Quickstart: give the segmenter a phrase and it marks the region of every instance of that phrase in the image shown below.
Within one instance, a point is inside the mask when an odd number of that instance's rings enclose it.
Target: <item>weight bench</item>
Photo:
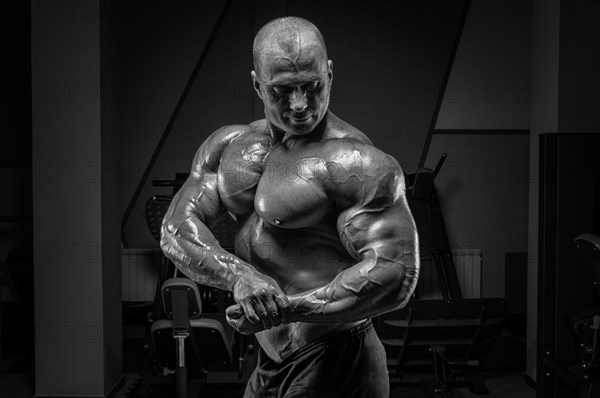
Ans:
[[[176,398],[197,397],[209,371],[229,371],[233,369],[232,351],[233,335],[232,330],[226,330],[220,320],[202,317],[202,303],[198,286],[195,282],[187,278],[171,278],[164,282],[161,289],[163,307],[169,319],[161,319],[154,322],[151,328],[152,344],[164,377],[175,374]]]
[[[448,397],[452,388],[467,387],[472,393],[483,395],[489,393],[482,380],[469,372],[470,369],[476,369],[502,331],[506,312],[506,305],[503,299],[455,299],[451,300],[413,300],[403,309],[386,314],[378,320],[378,333],[386,350],[388,367],[392,385],[419,385],[431,396]],[[405,381],[404,377],[407,373],[422,374],[434,374],[433,386],[424,379]]]

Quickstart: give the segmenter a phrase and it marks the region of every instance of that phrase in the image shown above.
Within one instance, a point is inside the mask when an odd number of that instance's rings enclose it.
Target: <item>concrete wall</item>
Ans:
[[[527,198],[529,186],[528,163],[528,149],[529,139],[527,135],[440,134],[435,136],[432,142],[428,163],[433,166],[443,153],[447,152],[449,157],[436,182],[439,190],[439,197],[452,247],[456,249],[464,249],[477,248],[482,250],[482,297],[505,297],[505,291],[512,288],[517,289],[521,286],[505,286],[505,252],[527,252]]]
[[[538,88],[530,82],[530,37],[531,7],[528,1],[500,0],[472,0],[459,47],[446,90],[436,127],[440,129],[529,129],[529,110],[531,102],[536,100]]]

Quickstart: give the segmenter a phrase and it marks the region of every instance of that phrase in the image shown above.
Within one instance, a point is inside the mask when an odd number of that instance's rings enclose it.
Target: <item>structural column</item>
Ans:
[[[117,180],[117,147],[111,123],[113,103],[102,99],[106,92],[110,99],[110,73],[101,76],[101,58],[100,5],[98,0],[89,0],[78,2],[33,0],[31,44],[32,58],[32,131],[35,310],[35,385],[37,397],[106,397],[122,383],[122,336],[121,313],[120,246]]]
[[[527,352],[526,374],[534,380],[536,379],[537,331],[537,317],[538,311],[537,292],[538,270],[538,240],[539,154],[539,134],[558,131],[559,38],[560,6],[559,0],[546,1],[534,0],[532,4],[531,87],[530,132],[530,164],[528,250],[527,301],[527,338],[526,342]]]

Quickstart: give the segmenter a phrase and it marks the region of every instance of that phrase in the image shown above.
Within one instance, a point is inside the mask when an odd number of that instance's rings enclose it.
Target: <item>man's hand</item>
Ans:
[[[229,314],[231,311],[232,318],[245,329],[251,329],[260,328],[260,330],[269,329],[282,323],[288,321],[290,314],[290,305],[287,296],[278,285],[276,281],[272,278],[257,272],[244,272],[235,283],[233,289],[234,300],[238,303],[244,319],[240,320],[238,308],[234,310],[235,305],[228,308],[228,323],[230,318]],[[253,327],[246,327],[245,323],[250,323]],[[243,333],[239,328],[232,324],[233,327]],[[258,330],[246,334],[254,333]]]
[[[265,329],[261,323],[251,323],[245,315],[244,311],[239,304],[236,304],[231,306],[226,309],[226,319],[229,324],[235,329],[242,334],[249,335],[256,333]]]

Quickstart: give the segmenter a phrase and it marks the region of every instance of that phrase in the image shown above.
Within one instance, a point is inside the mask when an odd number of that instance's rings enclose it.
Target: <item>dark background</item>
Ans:
[[[563,1],[472,0],[437,120],[434,111],[464,2],[452,1],[389,2],[385,1],[233,1],[169,136],[162,147],[136,201],[130,202],[193,68],[219,17],[224,1],[62,1],[5,2],[3,30],[5,106],[0,175],[3,184],[0,252],[3,261],[14,248],[33,246],[38,260],[35,286],[55,286],[64,281],[89,281],[57,299],[61,305],[75,305],[70,320],[82,311],[105,319],[117,329],[119,315],[106,309],[119,301],[118,290],[108,287],[120,271],[120,229],[118,225],[130,204],[132,213],[122,228],[128,248],[156,247],[144,220],[144,203],[150,195],[170,193],[170,189],[151,186],[154,179],[172,179],[177,172],[187,172],[196,149],[209,134],[225,124],[247,123],[262,117],[262,108],[250,85],[252,38],[266,21],[281,15],[296,15],[309,19],[322,30],[334,68],[331,111],[366,133],[378,147],[394,156],[407,172],[415,172],[432,118],[435,128],[425,166],[433,167],[443,151],[449,158],[436,181],[452,248],[478,248],[483,252],[482,297],[505,297],[508,292],[505,253],[528,253],[528,375],[535,376],[535,326],[536,318],[538,133],[599,131],[600,2],[591,0]],[[94,241],[112,267],[47,260],[68,258],[69,248],[90,248]],[[53,318],[52,301],[57,297],[54,290],[36,289],[37,308],[38,327]],[[87,291],[98,280],[99,301],[78,298],[78,290]],[[121,339],[115,331],[112,342]]]

